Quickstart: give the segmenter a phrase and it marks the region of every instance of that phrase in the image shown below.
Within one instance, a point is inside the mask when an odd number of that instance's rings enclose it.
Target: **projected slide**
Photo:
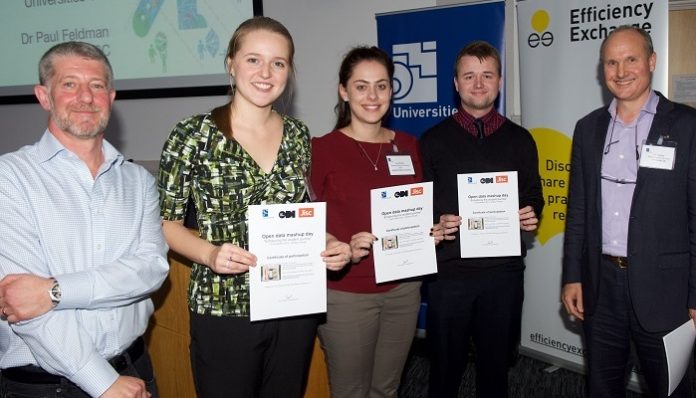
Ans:
[[[224,56],[229,38],[239,23],[253,15],[252,0],[2,0],[3,4],[0,16],[0,49],[4,59],[0,75],[0,95],[19,95],[31,93],[30,87],[38,81],[36,66],[39,58],[48,48],[63,41],[76,40],[89,42],[98,46],[108,55],[115,72],[117,89],[131,89],[228,84],[224,71]]]

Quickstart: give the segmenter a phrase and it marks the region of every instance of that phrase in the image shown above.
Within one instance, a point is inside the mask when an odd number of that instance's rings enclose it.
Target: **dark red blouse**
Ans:
[[[394,142],[399,155],[410,154],[416,174],[412,176],[390,176],[386,156],[394,153],[394,145],[373,143],[359,142],[349,137],[337,129],[321,137],[312,139],[311,184],[317,201],[327,201],[327,230],[341,241],[349,243],[352,235],[361,232],[371,232],[370,201],[370,189],[422,182],[422,166],[416,137],[404,133],[396,132]],[[349,265],[339,272],[328,272],[328,287],[337,290],[360,293],[375,293],[387,291],[399,284],[394,282],[376,284],[372,253],[356,264]]]

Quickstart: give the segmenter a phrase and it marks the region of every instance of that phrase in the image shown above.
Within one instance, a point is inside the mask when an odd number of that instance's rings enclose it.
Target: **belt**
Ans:
[[[131,345],[120,354],[108,360],[108,361],[115,370],[120,373],[124,371],[128,368],[130,364],[138,360],[143,354],[145,350],[144,342],[142,337],[138,337]]]
[[[58,375],[52,374],[37,366],[31,365],[25,365],[27,366],[13,367],[0,370],[0,376],[14,382],[30,384],[60,384],[68,379]],[[125,350],[120,354],[108,360],[112,367],[119,373],[123,372],[128,368],[129,364],[138,360],[145,352],[144,340],[140,336]]]
[[[602,254],[603,258],[620,268],[624,269],[628,267],[628,258],[626,257],[614,256],[606,254]]]

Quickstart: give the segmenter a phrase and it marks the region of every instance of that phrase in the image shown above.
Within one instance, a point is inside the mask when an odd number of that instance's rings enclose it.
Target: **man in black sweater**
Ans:
[[[458,112],[426,131],[420,139],[425,180],[434,182],[434,213],[451,236],[438,247],[438,273],[428,285],[427,337],[431,367],[430,373],[429,396],[441,398],[456,397],[466,363],[469,340],[473,340],[476,351],[476,396],[490,398],[507,397],[507,377],[509,353],[515,350],[519,340],[523,296],[524,242],[520,256],[476,258],[461,258],[458,228],[462,224],[458,212],[457,175],[467,173],[517,171],[518,177],[520,230],[535,231],[544,204],[538,167],[538,157],[535,143],[529,132],[498,113],[493,106],[502,84],[500,55],[488,42],[471,42],[460,51],[455,62],[454,83],[461,102]]]

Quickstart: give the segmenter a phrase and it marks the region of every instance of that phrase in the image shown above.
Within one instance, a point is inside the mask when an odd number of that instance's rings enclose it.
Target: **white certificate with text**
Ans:
[[[458,196],[459,214],[462,218],[462,223],[460,227],[460,245],[462,258],[517,256],[521,255],[521,242],[519,222],[519,214],[518,183],[516,171],[500,171],[502,172],[462,174],[458,174]]]
[[[377,241],[373,243],[373,254],[376,282],[378,283],[436,273],[437,269],[434,240],[430,233],[433,223],[433,186],[432,182],[420,183],[375,189],[371,190],[371,212],[372,234],[377,237]]]
[[[320,254],[326,247],[326,204],[322,202],[309,203],[261,205],[251,205],[248,209],[248,221],[249,251],[257,256],[257,265],[249,269],[250,307],[250,321],[326,312],[326,268]]]
[[[679,385],[689,367],[696,339],[696,328],[692,319],[689,320],[663,337],[663,342],[668,368],[668,395],[671,395]]]

